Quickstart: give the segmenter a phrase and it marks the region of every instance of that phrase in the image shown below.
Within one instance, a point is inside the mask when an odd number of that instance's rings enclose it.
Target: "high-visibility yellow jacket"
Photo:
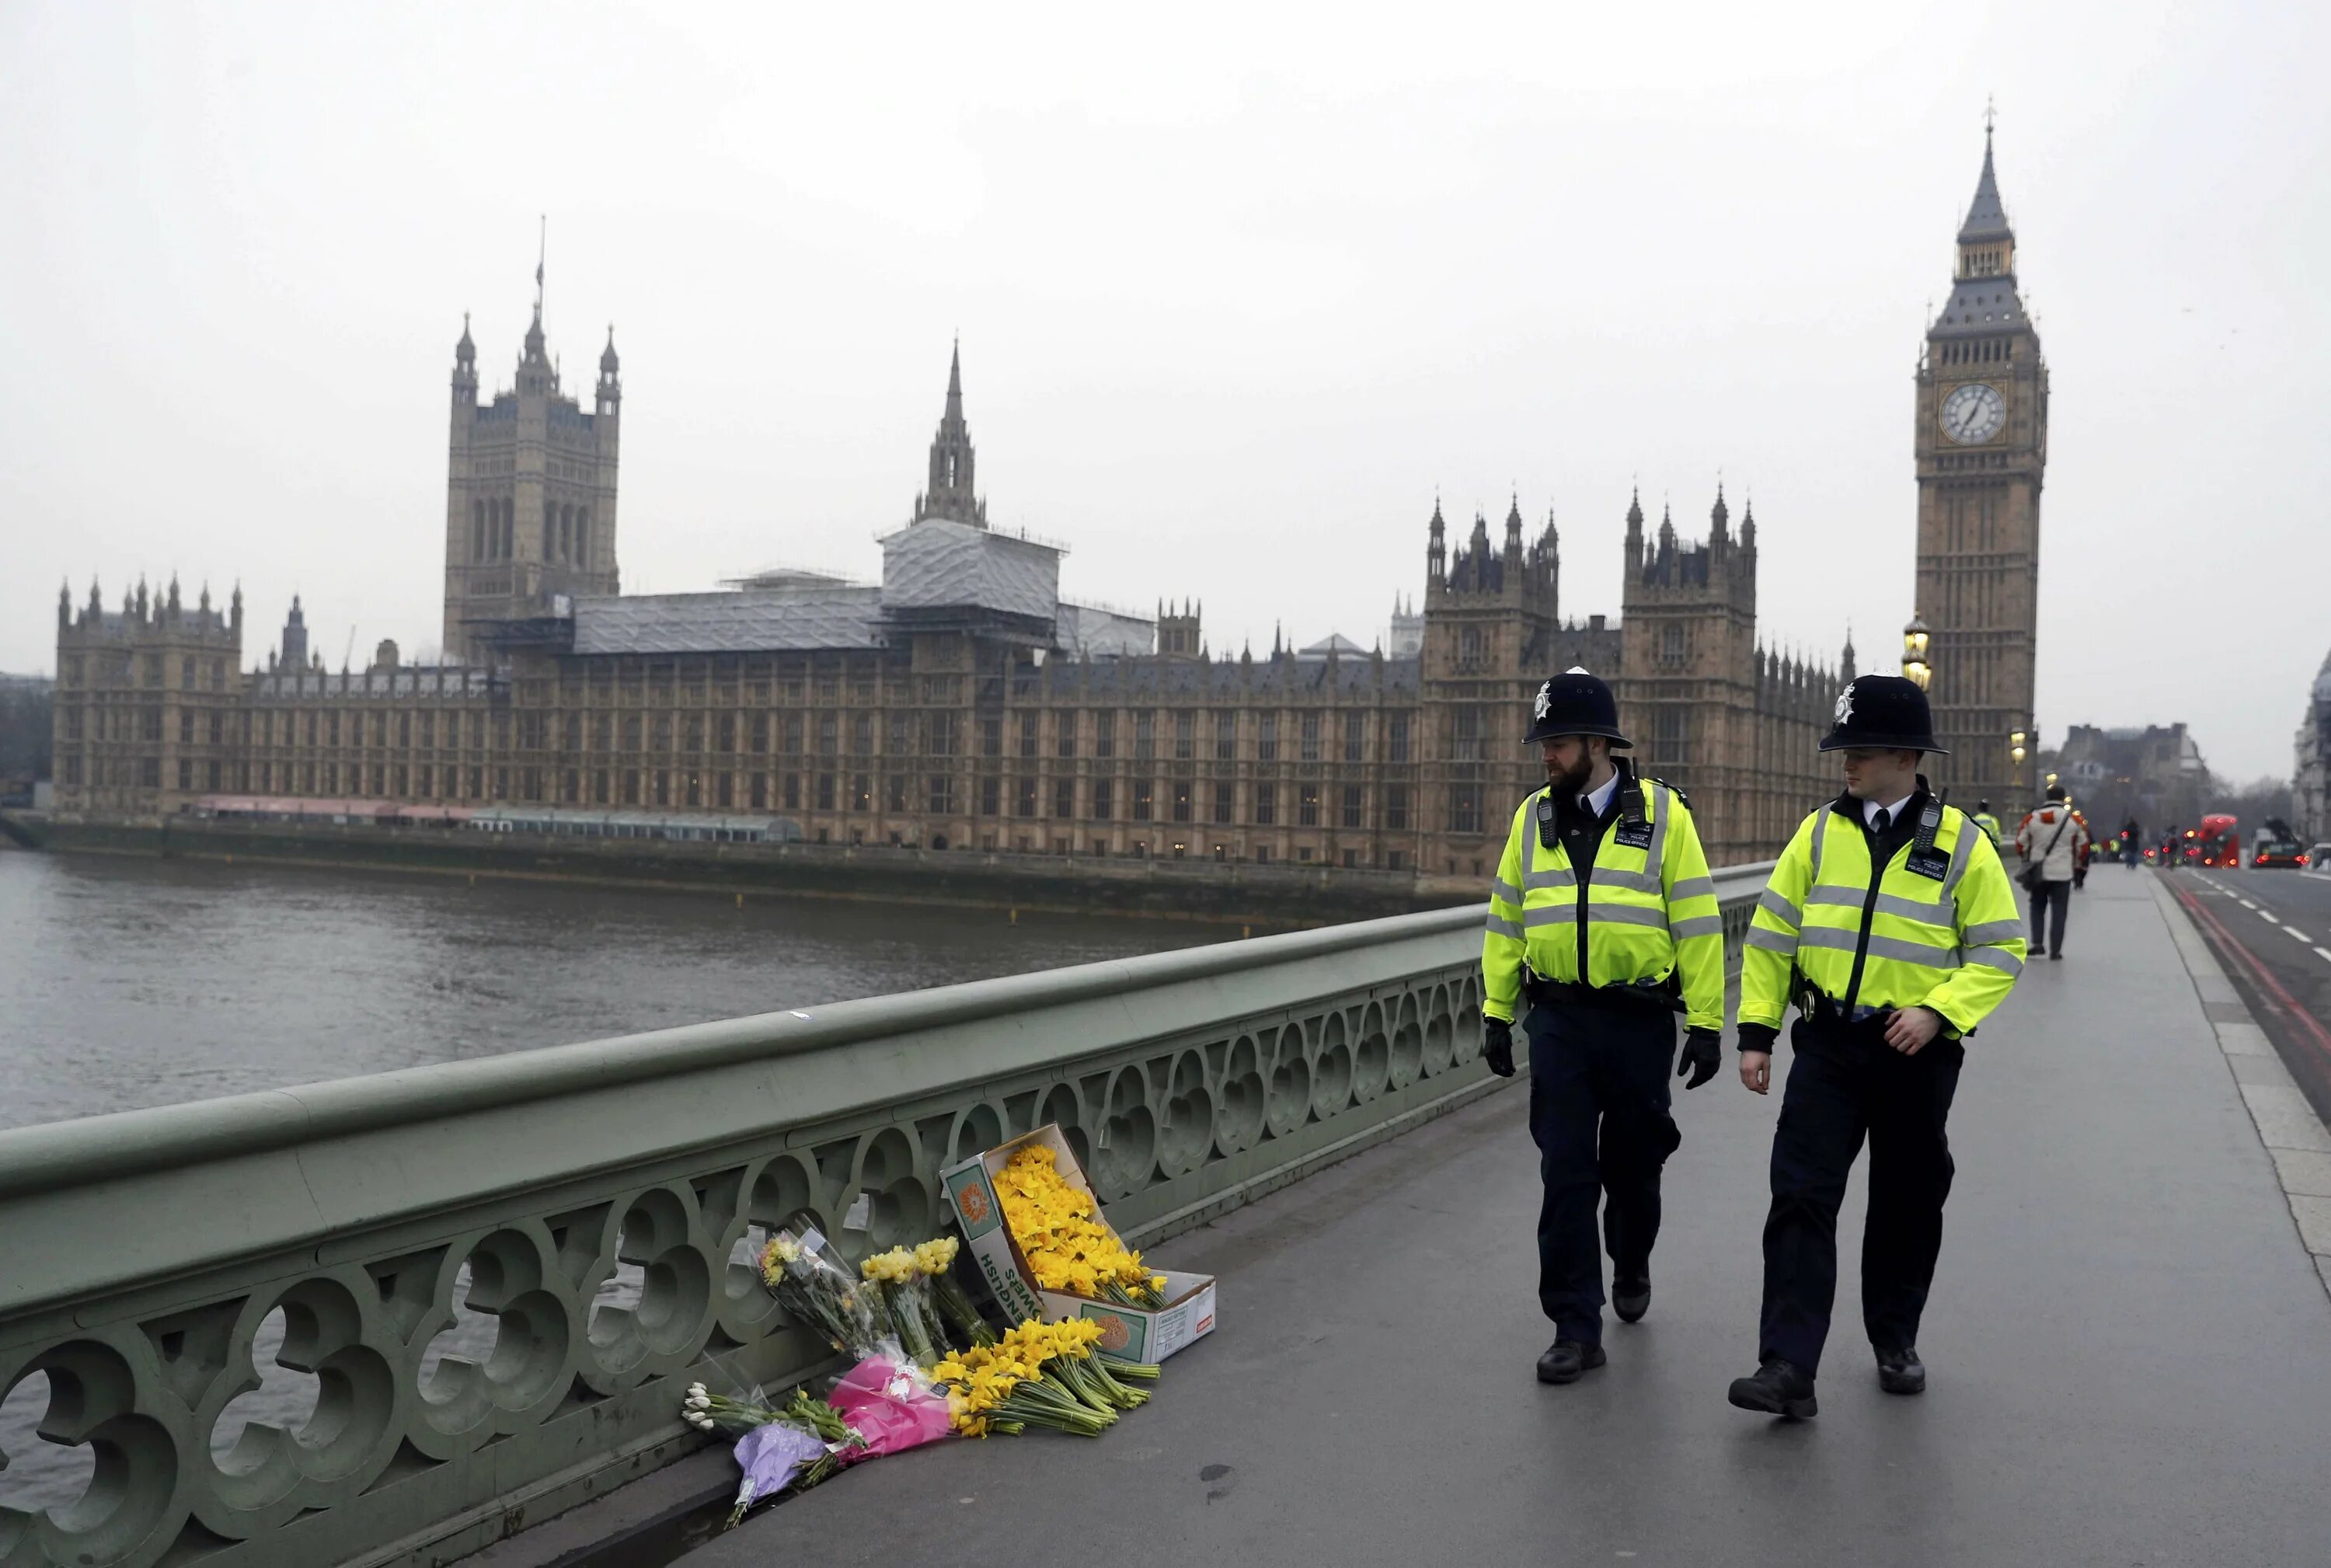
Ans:
[[[1598,987],[1661,982],[1678,974],[1689,1028],[1721,1029],[1725,985],[1722,925],[1712,882],[1690,812],[1678,794],[1655,780],[1641,780],[1644,822],[1631,826],[1620,812],[1603,832],[1587,882],[1582,887],[1565,848],[1541,843],[1537,808],[1546,791],[1537,791],[1518,807],[1492,891],[1483,954],[1484,1013],[1508,1022],[1516,1017],[1525,965],[1541,978]]]
[[[1988,836],[1996,850],[2002,843],[2002,826],[1995,815],[1986,812],[1973,813],[1972,820]]]
[[[1752,919],[1743,965],[1738,1022],[1777,1029],[1793,992],[1793,971],[1850,1016],[1922,1005],[1939,1014],[1953,1035],[1971,1031],[2007,996],[2024,964],[2027,933],[2008,877],[1992,841],[1955,807],[1942,806],[1932,854],[1914,870],[1915,842],[1903,842],[1875,878],[1860,802],[1841,797],[1808,816],[1779,858]],[[1923,791],[1912,805],[1923,812],[1927,798]]]

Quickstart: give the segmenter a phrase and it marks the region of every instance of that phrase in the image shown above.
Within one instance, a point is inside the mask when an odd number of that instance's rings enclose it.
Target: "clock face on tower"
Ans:
[[[1942,431],[1952,442],[1962,444],[1982,443],[1992,439],[2002,430],[2005,416],[2004,400],[1999,391],[1987,384],[1971,383],[1955,387],[1944,401],[1939,416]]]

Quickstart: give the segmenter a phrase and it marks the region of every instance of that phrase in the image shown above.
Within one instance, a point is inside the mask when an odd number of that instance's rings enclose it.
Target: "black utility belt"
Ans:
[[[1674,1013],[1685,1009],[1670,980],[1656,983],[1631,983],[1600,987],[1547,979],[1524,970],[1523,994],[1533,1005],[1553,1004],[1618,1008]]]

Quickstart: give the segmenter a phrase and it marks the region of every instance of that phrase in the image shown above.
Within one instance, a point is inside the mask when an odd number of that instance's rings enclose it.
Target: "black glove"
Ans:
[[[1501,1078],[1509,1078],[1515,1075],[1511,1026],[1508,1022],[1492,1018],[1484,1021],[1482,1056],[1491,1071]]]
[[[1687,1090],[1696,1088],[1708,1082],[1715,1076],[1720,1064],[1720,1036],[1717,1031],[1704,1029],[1687,1029],[1679,1054],[1677,1074],[1679,1079],[1689,1073]]]

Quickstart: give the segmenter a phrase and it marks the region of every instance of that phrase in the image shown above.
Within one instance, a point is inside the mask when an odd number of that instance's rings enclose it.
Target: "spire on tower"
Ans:
[[[985,528],[985,502],[976,496],[975,485],[975,454],[964,414],[958,338],[951,352],[949,377],[943,415],[930,449],[927,489],[916,499],[915,518],[937,518]]]
[[[1995,176],[1993,146],[1992,112],[1986,109],[1985,150],[1976,191],[1957,238],[1962,245],[1974,242],[2012,239],[2012,232],[2003,209]]]

